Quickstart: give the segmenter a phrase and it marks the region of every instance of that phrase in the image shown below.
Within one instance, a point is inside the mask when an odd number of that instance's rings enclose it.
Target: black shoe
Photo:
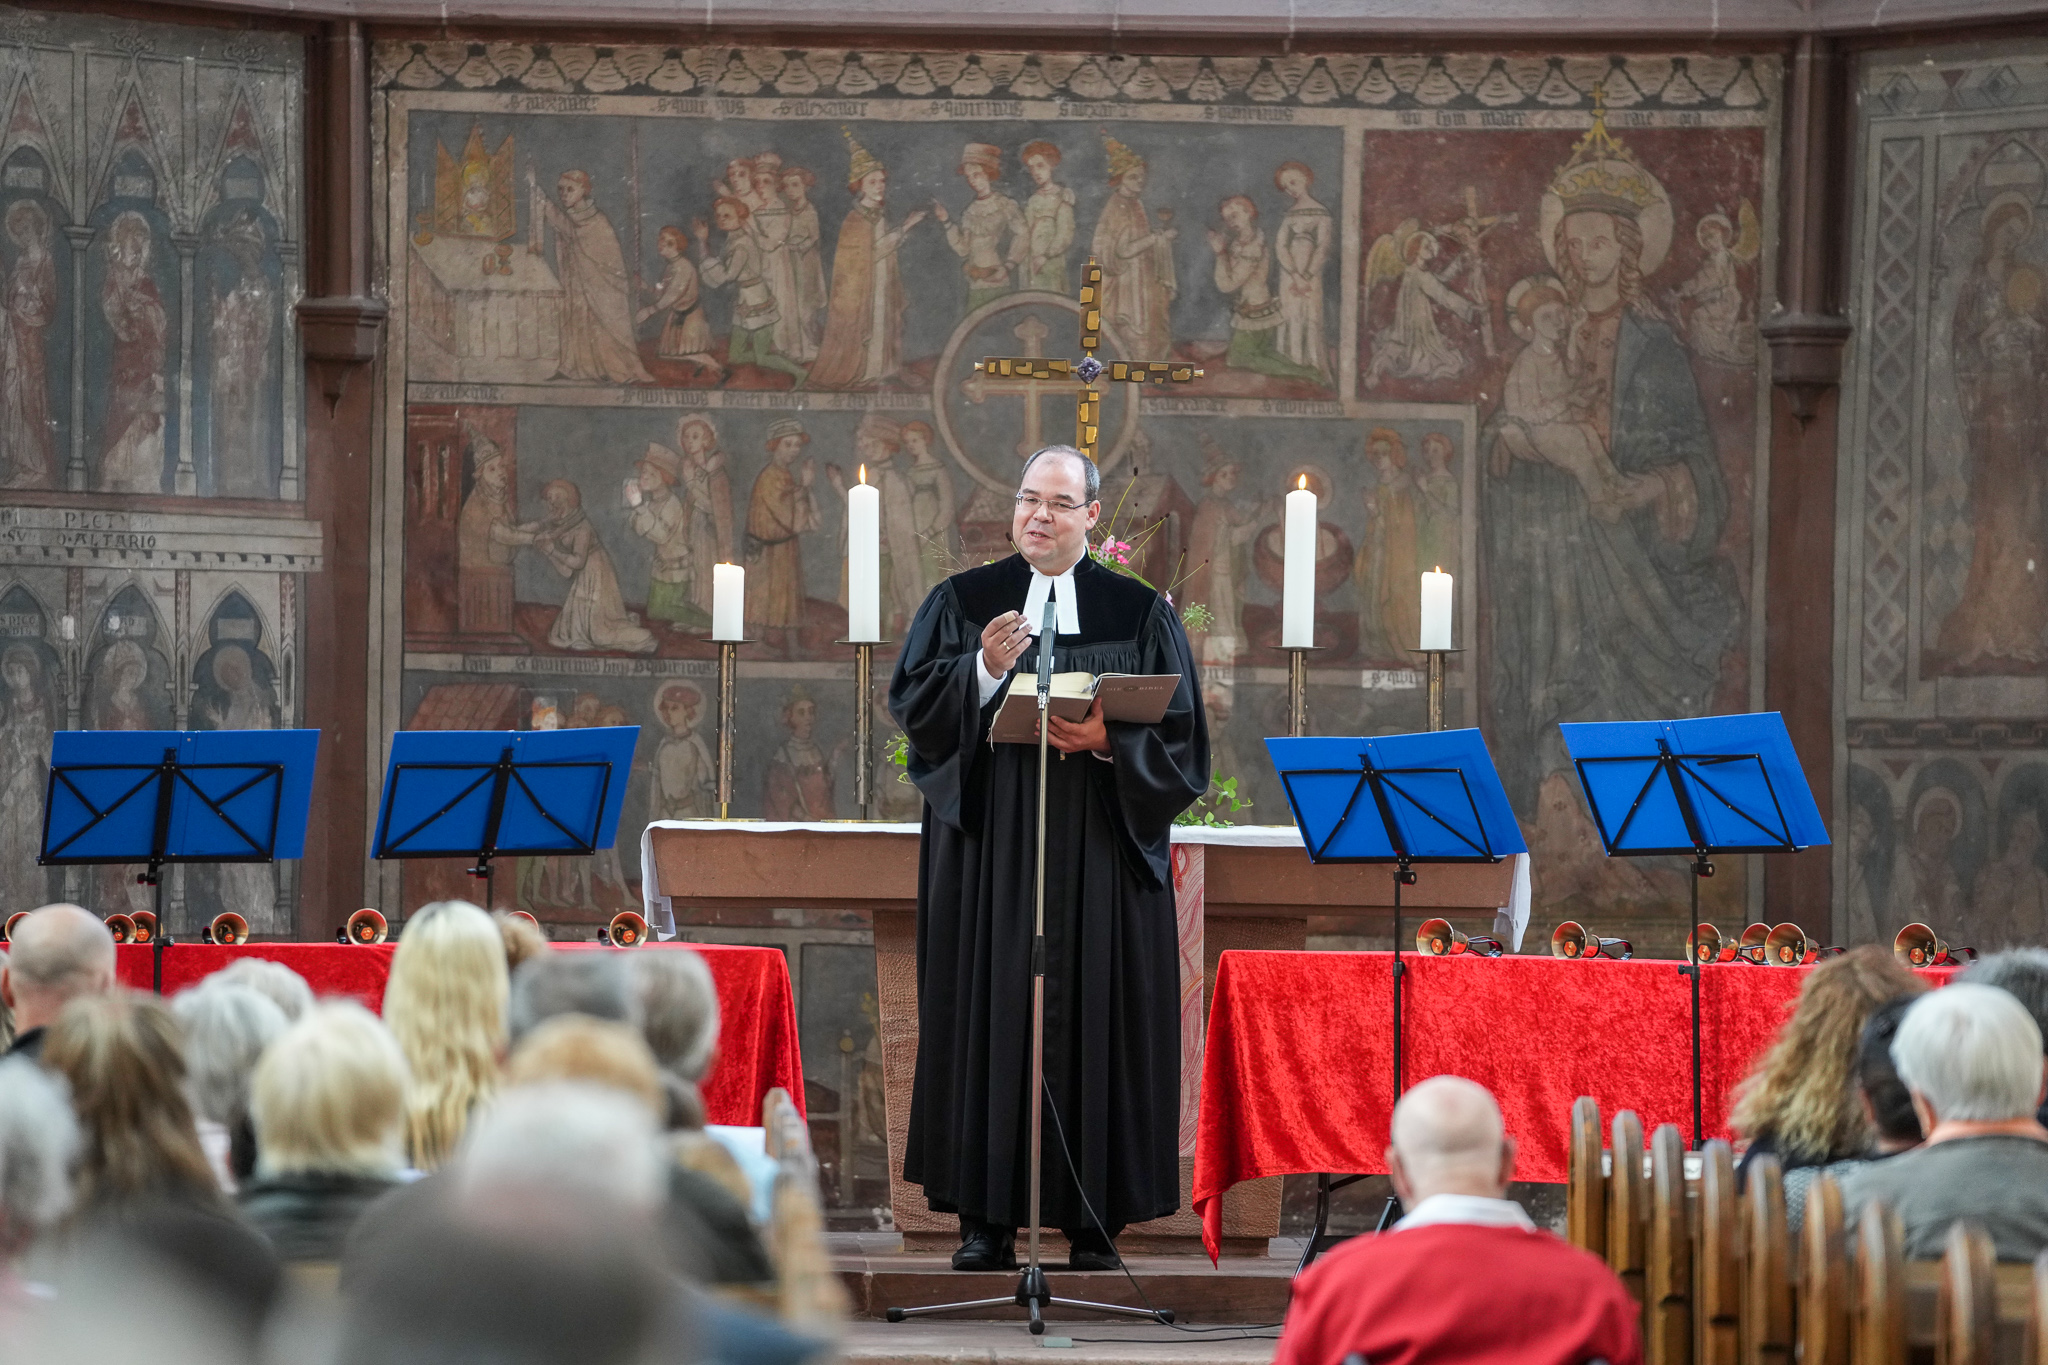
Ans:
[[[1091,1228],[1084,1231],[1066,1233],[1071,1248],[1067,1269],[1077,1272],[1110,1271],[1122,1268],[1122,1262],[1111,1240],[1101,1232]]]
[[[951,1258],[952,1268],[958,1271],[977,1272],[996,1272],[1017,1269],[1014,1251],[1014,1230],[984,1226],[970,1231]]]

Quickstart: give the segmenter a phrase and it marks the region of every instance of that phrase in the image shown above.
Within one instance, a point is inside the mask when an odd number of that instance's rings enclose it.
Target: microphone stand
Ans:
[[[1139,1309],[1054,1296],[1041,1263],[1042,1125],[1044,1102],[1043,1061],[1046,948],[1044,931],[1045,849],[1049,708],[1054,642],[1057,632],[1056,605],[1050,594],[1046,601],[1038,641],[1036,701],[1039,715],[1034,910],[1031,962],[1032,984],[1032,1032],[1030,1090],[1033,1100],[1029,1129],[1028,1253],[1014,1296],[909,1308],[888,1307],[885,1319],[896,1323],[913,1316],[1014,1304],[1028,1310],[1030,1334],[1041,1337],[1045,1330],[1044,1310],[1053,1306],[1139,1318],[1170,1325],[1175,1320],[1171,1310]]]

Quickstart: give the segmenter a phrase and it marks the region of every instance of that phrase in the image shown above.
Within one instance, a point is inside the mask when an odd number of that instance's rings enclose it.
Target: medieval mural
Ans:
[[[63,896],[104,912],[152,907],[154,894],[123,867],[45,869],[37,866],[51,733],[58,729],[268,728],[297,722],[300,576],[320,567],[321,528],[303,517],[298,344],[291,311],[299,290],[302,51],[291,36],[129,23],[0,8],[0,910],[3,914]],[[244,913],[257,933],[292,932],[296,866],[171,869],[163,887],[170,929],[190,934],[225,907]]]
[[[1260,739],[1284,728],[1285,655],[1278,649],[1281,497],[1303,477],[1321,498],[1313,725],[1331,734],[1421,728],[1417,575],[1437,565],[1459,576],[1450,717],[1486,728],[1533,846],[1539,900],[1678,942],[1680,871],[1603,860],[1557,741],[1556,722],[1750,709],[1761,410],[1756,318],[1768,307],[1777,67],[1765,57],[1343,56],[1234,59],[387,42],[376,48],[381,254],[394,307],[383,506],[383,598],[404,609],[386,628],[383,727],[637,723],[644,729],[625,822],[713,811],[716,653],[707,636],[713,563],[748,566],[734,813],[791,818],[853,817],[853,720],[844,600],[844,489],[863,475],[882,490],[885,636],[946,573],[1002,554],[1019,456],[1073,432],[1071,387],[974,371],[981,356],[1072,354],[1081,268],[1101,261],[1109,354],[1200,365],[1194,383],[1110,391],[1103,403],[1104,505],[1143,577],[1208,612],[1196,637],[1221,777],[1237,777],[1255,821],[1286,818]],[[532,875],[535,913],[590,921],[638,898],[631,867],[621,878]],[[916,795],[884,771],[875,816],[915,819]],[[1748,888],[1739,872],[1709,885],[1739,920]],[[406,873],[405,903],[448,889],[421,867]]]
[[[2039,392],[2048,370],[2048,315],[2042,293],[2048,270],[2048,47],[1872,54],[1861,69],[1854,339],[1845,384],[1841,468],[1839,688],[1844,717],[1837,785],[1837,929],[1852,940],[1888,939],[1908,922],[1927,922],[1943,939],[1988,950],[2005,943],[2038,943],[2048,931],[2048,645],[2048,438]]]

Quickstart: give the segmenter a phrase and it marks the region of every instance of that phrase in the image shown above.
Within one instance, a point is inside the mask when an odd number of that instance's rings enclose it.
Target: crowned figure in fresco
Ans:
[[[1149,171],[1142,156],[1104,130],[1102,134],[1112,192],[1100,213],[1090,247],[1102,270],[1102,309],[1105,320],[1137,360],[1164,360],[1170,356],[1172,343],[1171,306],[1179,288],[1172,247],[1179,230],[1164,225],[1171,215],[1162,210],[1157,229],[1142,199]]]
[[[914,210],[893,227],[888,222],[885,200],[888,181],[887,168],[846,129],[842,129],[851,154],[846,186],[856,200],[842,223],[835,250],[825,327],[817,358],[807,375],[810,388],[842,389],[873,385],[895,378],[901,370],[904,297],[898,253],[908,233],[926,217],[926,209]]]
[[[1738,642],[1741,613],[1732,571],[1718,549],[1728,512],[1728,490],[1689,359],[1674,330],[1652,305],[1644,284],[1665,261],[1672,230],[1671,204],[1660,182],[1608,130],[1598,103],[1593,125],[1556,173],[1540,204],[1539,235],[1563,294],[1564,318],[1546,314],[1552,300],[1531,290],[1521,294],[1533,339],[1554,348],[1561,320],[1569,401],[1545,416],[1572,425],[1570,449],[1531,436],[1528,418],[1496,411],[1482,438],[1484,551],[1495,604],[1488,616],[1493,663],[1490,705],[1510,796],[1522,811],[1533,812],[1545,775],[1569,771],[1557,728],[1559,721],[1650,719],[1704,714],[1711,705],[1725,654]],[[1594,495],[1606,476],[1585,477],[1596,455],[1611,464],[1616,482],[1611,501]],[[1549,401],[1545,382],[1515,405],[1527,412]]]
[[[47,211],[33,200],[18,200],[6,211],[5,233],[17,254],[5,278],[0,320],[0,487],[39,488],[55,486],[55,468],[44,336],[57,311],[56,269],[50,248],[52,231]]]
[[[541,194],[534,172],[528,172],[532,208],[530,251],[542,253],[548,227],[556,233],[556,269],[561,291],[561,351],[554,378],[621,383],[652,381],[638,356],[629,275],[613,223],[593,202],[591,176],[580,168],[563,172],[556,182],[556,201]]]
[[[521,546],[532,544],[532,533],[521,530],[505,450],[472,423],[465,423],[465,438],[473,479],[471,490],[463,502],[457,520],[458,578],[458,621],[463,633],[508,635],[514,631],[514,562]]]

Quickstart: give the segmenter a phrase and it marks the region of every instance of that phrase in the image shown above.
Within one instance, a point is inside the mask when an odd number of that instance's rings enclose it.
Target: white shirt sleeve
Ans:
[[[980,705],[986,706],[1003,684],[1003,678],[990,672],[985,652],[977,650],[976,666]]]

